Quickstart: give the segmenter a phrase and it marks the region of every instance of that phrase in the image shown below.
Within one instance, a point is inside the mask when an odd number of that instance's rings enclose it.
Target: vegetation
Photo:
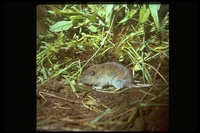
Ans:
[[[160,68],[163,63],[168,62],[169,56],[169,31],[168,27],[169,23],[169,18],[168,5],[154,4],[68,4],[60,5],[42,5],[46,12],[43,21],[50,28],[45,32],[37,34],[37,62],[37,87],[44,85],[50,78],[55,78],[63,82],[67,81],[78,98],[76,87],[79,86],[78,83],[79,78],[83,70],[89,65],[95,63],[102,63],[110,61],[119,62],[125,65],[136,72],[135,78],[139,78],[142,77],[143,82],[153,84],[153,81],[157,78],[162,80],[168,86],[168,74]],[[105,112],[89,122],[90,124],[94,124],[107,115],[115,115],[111,112],[117,112],[118,109],[122,110],[125,108],[129,108],[128,115],[129,113],[128,123],[139,113],[142,117],[141,107],[152,106],[169,106],[165,103],[157,104],[151,103],[154,99],[158,98],[158,95],[152,94],[151,91],[156,88],[151,88],[148,92],[140,90],[144,95],[142,99],[133,103],[119,106],[111,109],[105,107]],[[150,99],[144,102],[144,100],[147,96],[151,96]],[[45,92],[38,94],[44,98]],[[95,99],[90,97],[91,103],[94,103]],[[83,103],[83,104],[87,109],[87,105]],[[106,123],[110,124],[111,120]],[[167,91],[164,89],[163,93]]]

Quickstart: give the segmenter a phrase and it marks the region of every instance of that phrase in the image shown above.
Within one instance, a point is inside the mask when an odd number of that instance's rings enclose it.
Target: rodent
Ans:
[[[115,91],[119,90],[123,88],[136,88],[147,87],[151,86],[150,84],[136,85],[133,84],[134,81],[133,76],[133,75],[129,69],[122,65],[118,63],[112,62],[108,62],[100,64],[95,64],[91,66],[86,70],[83,72],[80,78],[80,81],[82,84],[89,85],[93,86],[94,89],[101,89],[106,86],[111,86],[115,87]]]

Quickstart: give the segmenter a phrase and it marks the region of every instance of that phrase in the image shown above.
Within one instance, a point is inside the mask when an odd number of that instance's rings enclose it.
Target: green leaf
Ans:
[[[160,8],[160,4],[153,5],[151,4],[150,3],[149,8],[151,12],[151,15],[153,18],[155,25],[157,29],[160,29],[160,25],[158,16],[158,12]]]
[[[120,62],[124,61],[124,56],[122,54],[119,59],[119,63]]]
[[[150,103],[147,104],[143,103],[139,104],[143,107],[156,106],[156,107],[161,106],[170,106],[167,104],[148,104]]]
[[[72,21],[60,21],[50,27],[50,31],[55,32],[59,32],[65,30],[67,30],[72,27]]]
[[[93,26],[95,25],[91,25],[87,28],[92,32],[97,32],[98,27]]]
[[[109,5],[107,5],[106,8],[106,14],[105,19],[107,20],[105,20],[107,27],[110,27],[111,26],[112,12],[113,4]]]
[[[76,92],[76,89],[74,85],[74,80],[71,81],[67,78],[66,78],[71,87],[72,91],[75,92]]]
[[[140,23],[145,23],[148,19],[150,12],[150,10],[145,7],[147,6],[143,5],[140,11],[139,22]]]
[[[136,71],[141,70],[141,66],[137,64],[136,64],[133,69],[134,70]]]
[[[151,95],[150,96],[154,97],[157,96],[153,94],[145,91],[143,90],[138,90],[141,92],[147,95]]]
[[[124,20],[123,18],[119,23],[120,24],[125,22],[131,18],[136,12],[137,14],[137,10],[135,9],[133,9],[127,12],[125,18],[124,16]]]
[[[106,18],[111,14],[113,6],[113,4],[109,4],[111,5],[107,5],[106,8]]]
[[[134,117],[135,118],[136,117],[139,107],[138,107],[132,111],[130,117],[128,119],[128,123],[132,121]]]
[[[112,111],[109,107],[105,112],[97,117],[93,120],[90,121],[90,124],[94,124],[99,121],[99,120],[112,112]]]

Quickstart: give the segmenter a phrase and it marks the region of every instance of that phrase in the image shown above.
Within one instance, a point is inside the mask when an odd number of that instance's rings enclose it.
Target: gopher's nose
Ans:
[[[84,78],[80,78],[80,80],[79,80],[82,85],[85,85],[85,81]]]
[[[83,83],[83,78],[80,78],[80,82]]]

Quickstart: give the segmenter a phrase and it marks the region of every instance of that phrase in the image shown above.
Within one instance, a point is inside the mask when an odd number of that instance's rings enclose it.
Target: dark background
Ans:
[[[20,3],[18,2],[14,3],[4,2],[3,5],[3,97],[3,131],[36,131],[36,3],[31,2],[27,3]],[[170,12],[169,16],[170,20],[169,24],[170,28],[170,86],[170,120],[169,118],[170,131],[197,131],[197,58],[197,3],[188,2],[186,3],[169,3]]]

